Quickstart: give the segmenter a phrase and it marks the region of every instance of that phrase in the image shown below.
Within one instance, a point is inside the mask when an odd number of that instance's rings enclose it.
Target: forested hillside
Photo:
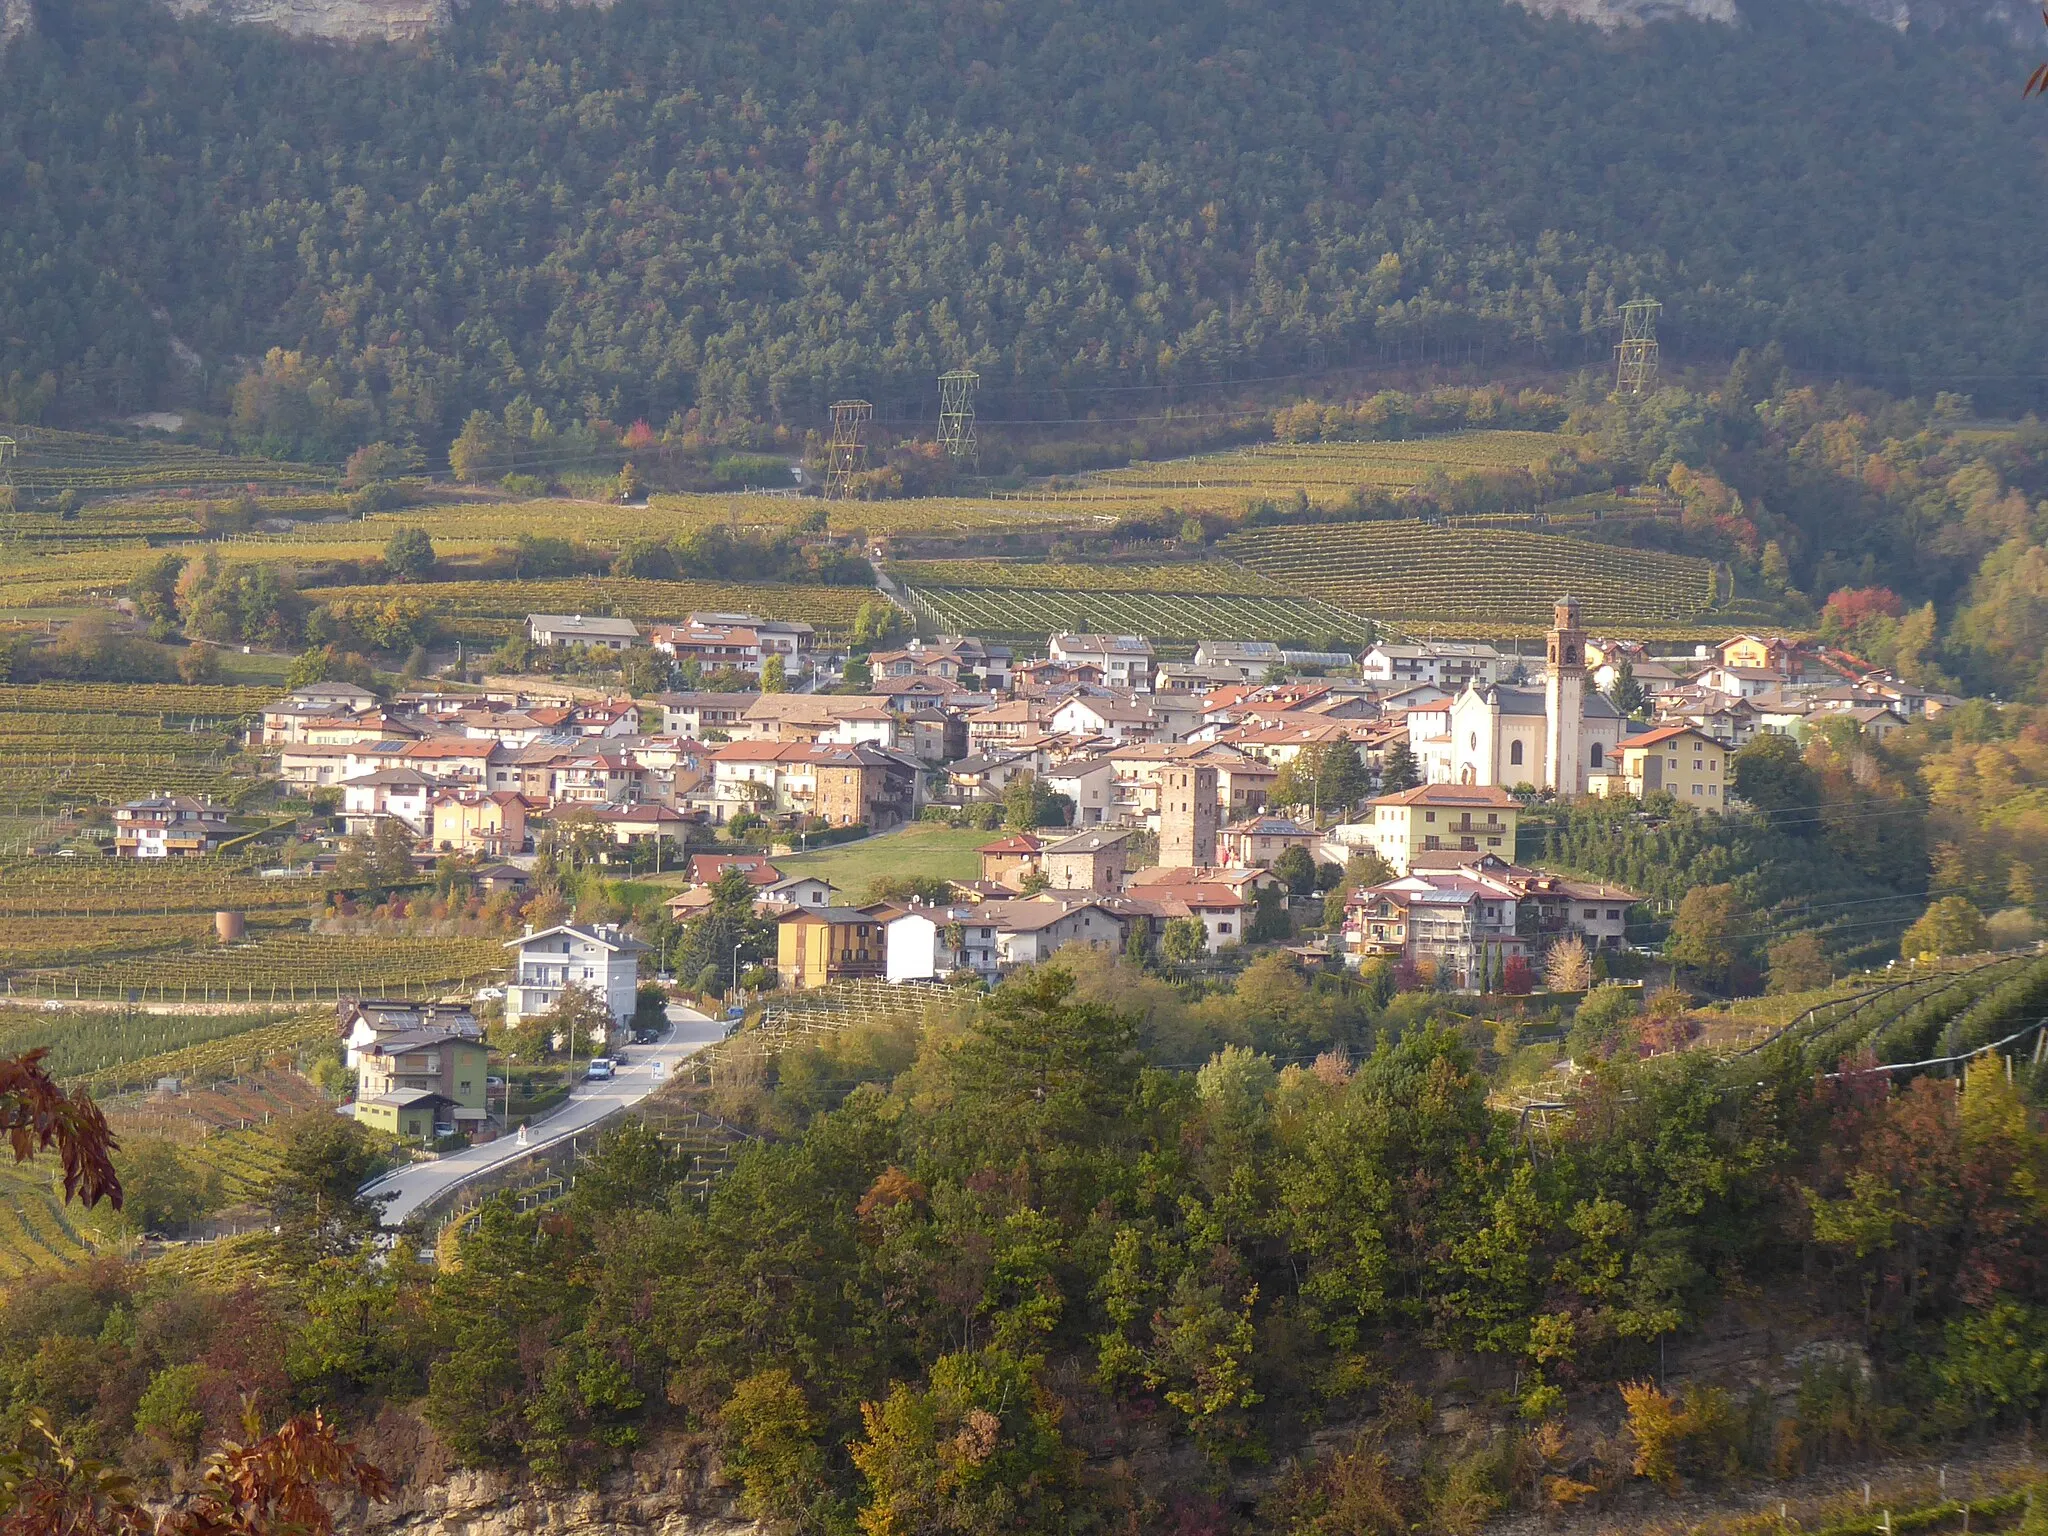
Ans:
[[[558,417],[812,419],[832,396],[858,392],[908,416],[947,365],[978,365],[992,416],[1113,402],[1084,391],[1420,357],[1571,365],[1606,356],[1615,301],[1654,292],[1674,353],[1708,356],[1778,337],[1792,362],[1918,390],[1954,387],[1998,409],[2034,404],[2032,339],[2048,303],[2028,210],[2042,203],[2041,137],[2009,49],[1913,39],[1805,0],[1752,8],[1742,29],[1682,22],[1613,37],[1486,0],[1162,4],[1129,0],[1062,6],[628,0],[607,13],[479,4],[427,44],[341,47],[167,17],[143,0],[38,0],[39,27],[0,67],[0,418],[58,420],[226,387],[271,346],[304,350],[333,397],[294,448],[330,457],[380,435],[445,442],[470,408],[528,399]],[[198,349],[208,376],[178,379],[172,336]]]

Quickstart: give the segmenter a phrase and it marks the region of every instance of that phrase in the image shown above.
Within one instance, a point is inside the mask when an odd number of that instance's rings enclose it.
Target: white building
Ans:
[[[509,941],[505,947],[514,951],[511,974],[506,990],[505,1016],[508,1023],[548,1011],[568,986],[575,985],[603,1001],[616,1024],[624,1024],[633,1014],[637,996],[639,957],[648,947],[612,925],[581,926],[565,923]]]
[[[530,614],[527,621],[529,637],[533,644],[548,647],[581,644],[620,651],[630,648],[640,638],[637,626],[625,619],[597,616]]]
[[[1048,641],[1052,661],[1068,664],[1093,666],[1101,670],[1104,684],[1147,690],[1152,686],[1155,657],[1151,642],[1142,636],[1063,633],[1054,633]]]
[[[999,969],[996,928],[984,906],[965,905],[915,909],[885,923],[885,977],[892,982],[941,980],[960,969],[970,969],[985,979],[995,979]],[[949,939],[959,940],[957,948]]]
[[[1523,785],[1571,796],[1587,793],[1592,775],[1607,772],[1626,725],[1617,710],[1601,695],[1587,687],[1584,646],[1576,599],[1559,600],[1548,640],[1548,665],[1543,689],[1472,683],[1452,701],[1409,710],[1410,745],[1428,783],[1512,788]]]

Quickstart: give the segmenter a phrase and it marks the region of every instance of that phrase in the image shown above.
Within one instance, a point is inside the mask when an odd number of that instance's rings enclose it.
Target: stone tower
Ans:
[[[1576,796],[1586,790],[1586,768],[1583,729],[1585,674],[1585,641],[1577,600],[1566,596],[1555,603],[1553,625],[1548,635],[1545,699],[1548,736],[1544,785],[1562,796]]]
[[[1218,827],[1218,776],[1215,767],[1189,764],[1173,764],[1162,770],[1159,780],[1159,863],[1166,868],[1196,868],[1213,866],[1216,860]]]

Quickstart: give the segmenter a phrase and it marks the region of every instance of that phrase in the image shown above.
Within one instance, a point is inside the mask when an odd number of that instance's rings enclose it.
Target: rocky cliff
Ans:
[[[2039,31],[2034,11],[2020,0],[1832,0],[1899,30],[1936,30],[1972,22],[1985,22],[2022,40],[2029,40]],[[1547,16],[1560,16],[1593,23],[1607,29],[1626,26],[1640,26],[1656,20],[1687,17],[1727,24],[1739,24],[1740,14],[1736,0],[1519,0],[1527,8]]]
[[[340,38],[384,37],[395,40],[416,37],[447,23],[466,0],[162,0],[175,12],[185,15],[207,15],[226,20],[273,26],[300,35]],[[552,9],[556,4],[609,6],[613,0],[528,0]]]
[[[716,1511],[730,1505],[729,1491],[706,1487],[701,1455],[689,1444],[660,1438],[633,1458],[631,1468],[606,1476],[594,1490],[541,1490],[527,1482],[502,1473],[458,1472],[423,1485],[402,1486],[396,1500],[343,1523],[353,1536],[763,1536],[762,1527]]]
[[[29,0],[0,0],[0,52],[16,37],[27,31],[33,23],[33,13],[30,8]]]

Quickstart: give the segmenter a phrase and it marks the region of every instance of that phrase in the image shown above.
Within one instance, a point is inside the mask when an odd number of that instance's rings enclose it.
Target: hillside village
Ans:
[[[1358,653],[1300,653],[1260,640],[1209,640],[1169,658],[1144,636],[1054,633],[1040,657],[963,636],[901,642],[854,657],[819,645],[811,626],[712,612],[642,631],[629,621],[535,613],[526,626],[533,646],[654,650],[730,681],[733,690],[602,697],[532,686],[380,693],[353,683],[309,683],[264,708],[250,744],[282,791],[331,810],[334,830],[310,851],[310,873],[346,879],[346,848],[398,849],[424,875],[438,868],[518,900],[542,851],[580,845],[613,871],[684,882],[666,904],[672,935],[717,908],[721,881],[737,878],[774,937],[741,1000],[854,984],[992,984],[1071,945],[1214,964],[1250,947],[1283,947],[1306,967],[1394,967],[1400,984],[1474,994],[1528,994],[1570,940],[1605,974],[1636,948],[1638,891],[1553,870],[1519,836],[1527,810],[1593,796],[1716,814],[1736,808],[1733,755],[1761,732],[1800,741],[1821,722],[1848,722],[1875,741],[1962,701],[1914,686],[1826,645],[1745,633],[1680,655],[1585,631],[1576,601],[1560,596],[1540,656],[1473,642],[1382,641]],[[616,1040],[629,1031],[641,980],[670,979],[671,955],[617,928],[553,922],[508,942],[507,1025],[557,1009],[565,986],[593,995]],[[482,1037],[473,1014],[425,1031],[401,1008],[363,1078],[358,1112],[388,1130],[487,1130],[482,1066],[454,1073],[455,1041]],[[804,848],[886,837],[914,823],[984,830],[972,878],[941,878],[906,857],[883,898],[780,867]],[[111,852],[136,859],[207,854],[231,836],[225,809],[173,794],[119,807]],[[441,1118],[394,1118],[431,1091]],[[706,990],[732,994],[740,972],[730,958]],[[406,1052],[431,1065],[409,1072],[391,1064]]]

